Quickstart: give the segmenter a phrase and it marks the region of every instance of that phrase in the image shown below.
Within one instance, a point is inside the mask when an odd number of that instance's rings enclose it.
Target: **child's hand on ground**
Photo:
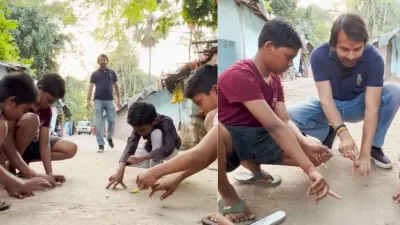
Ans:
[[[65,176],[61,175],[53,174],[49,174],[56,182],[60,183],[64,183],[66,181]]]
[[[304,150],[305,150],[305,152],[312,160],[315,165],[319,165],[326,162],[327,161],[332,157],[332,153],[331,153],[329,148],[323,145],[318,141],[316,141],[310,138],[308,138],[307,143]]]
[[[36,177],[31,179],[27,180],[21,182],[19,186],[12,187],[8,187],[7,190],[9,196],[19,198],[34,196],[34,191],[41,190],[45,190],[52,187],[52,185],[46,178],[40,177]]]
[[[399,188],[395,194],[394,192],[393,198],[392,196],[393,200],[397,203],[400,203],[400,188]]]
[[[124,171],[118,170],[115,174],[110,177],[109,178],[109,183],[106,187],[107,190],[111,185],[115,185],[113,187],[113,189],[116,189],[117,185],[120,184],[122,184],[120,185],[124,187],[122,188],[127,188],[125,184],[123,183]]]
[[[57,181],[51,176],[47,174],[35,174],[35,177],[33,178],[43,178],[47,180],[51,185],[52,188],[56,187],[57,185],[58,187],[57,182]]]
[[[136,183],[139,189],[142,190],[147,189],[153,185],[159,179],[152,173],[151,168],[144,173],[138,175],[136,181]]]
[[[358,159],[354,161],[353,168],[353,173],[357,173],[363,176],[369,174],[371,170],[371,163],[370,156],[365,155],[361,154],[360,155]]]
[[[312,184],[308,190],[306,195],[315,195],[317,196],[313,199],[317,201],[317,202],[327,196],[328,194],[338,199],[342,198],[334,192],[329,189],[329,186],[324,177],[315,169],[311,170],[307,175],[312,183]]]
[[[172,176],[170,177],[162,178],[153,185],[151,186],[152,190],[150,194],[150,196],[151,198],[153,194],[158,191],[166,191],[161,195],[160,199],[163,200],[170,196],[176,190],[180,183],[180,179],[175,179],[177,178]]]

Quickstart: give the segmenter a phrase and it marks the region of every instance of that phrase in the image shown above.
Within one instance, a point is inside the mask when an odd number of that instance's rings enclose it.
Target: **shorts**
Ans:
[[[36,161],[41,160],[40,150],[38,141],[33,141],[27,148],[23,153],[22,156],[23,160],[27,162]],[[50,150],[52,151],[54,146],[61,138],[56,136],[50,135],[49,140],[50,138]]]
[[[278,145],[269,134],[263,127],[249,127],[229,126],[225,126],[231,136],[233,151],[232,155],[227,157],[226,166],[226,171],[231,172],[238,168],[243,160],[253,160],[257,165],[268,164],[278,165],[281,164],[283,157],[283,152]]]

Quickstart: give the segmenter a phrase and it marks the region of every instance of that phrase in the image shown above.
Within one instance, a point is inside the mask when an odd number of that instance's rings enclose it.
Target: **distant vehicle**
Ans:
[[[82,134],[83,133],[89,134],[90,136],[91,132],[91,125],[90,121],[80,121],[78,124],[78,135]]]

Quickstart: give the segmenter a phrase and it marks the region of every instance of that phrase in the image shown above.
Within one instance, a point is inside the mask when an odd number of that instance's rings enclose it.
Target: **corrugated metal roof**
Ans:
[[[20,64],[8,62],[1,60],[0,61],[0,65],[8,68],[15,69],[28,69],[27,66]]]
[[[374,45],[378,44],[378,48],[388,45],[391,39],[396,36],[400,36],[400,27],[382,35],[376,39],[372,41],[373,46]]]
[[[259,0],[235,0],[238,5],[240,6],[244,5],[250,9],[255,15],[262,19],[266,21],[268,21],[272,18],[271,17],[265,8],[265,6],[263,2]]]

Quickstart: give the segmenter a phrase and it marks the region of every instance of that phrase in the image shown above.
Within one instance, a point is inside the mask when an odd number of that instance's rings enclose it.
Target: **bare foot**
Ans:
[[[247,205],[245,205],[244,212],[240,212],[234,213],[226,214],[223,216],[229,220],[229,221],[234,222],[238,222],[255,219],[255,215],[251,212]],[[235,201],[224,199],[224,206],[231,206],[237,203],[240,199],[239,199]]]
[[[212,214],[211,214],[207,216],[208,218],[209,219],[214,222],[218,224],[219,225],[235,225],[221,214],[219,213],[214,213]]]

